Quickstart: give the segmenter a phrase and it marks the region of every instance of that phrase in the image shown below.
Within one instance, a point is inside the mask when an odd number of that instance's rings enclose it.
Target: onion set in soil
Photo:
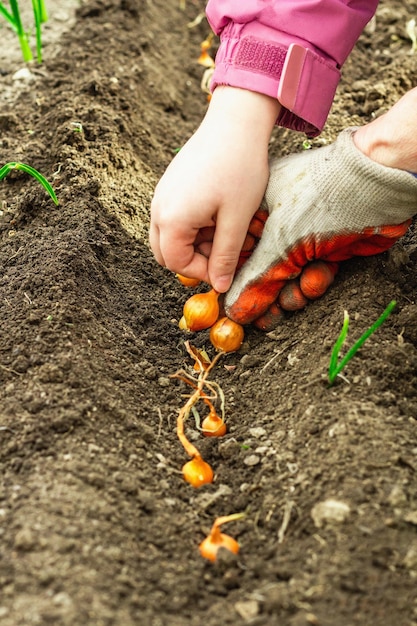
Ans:
[[[244,513],[237,513],[226,516],[218,517],[215,521],[208,536],[200,543],[200,555],[212,562],[216,561],[218,555],[218,551],[222,548],[227,550],[235,554],[239,552],[240,547],[237,541],[232,537],[220,531],[220,528],[223,524],[241,519],[244,517]]]
[[[197,293],[190,297],[186,302],[183,309],[183,320],[185,325],[185,329],[192,331],[199,331],[209,328],[215,323],[219,316],[219,305],[218,301],[219,293],[212,289],[205,293]]]
[[[214,473],[210,465],[204,461],[197,447],[188,440],[184,430],[184,425],[191,412],[195,412],[195,405],[201,400],[209,407],[209,415],[202,421],[201,430],[207,436],[223,436],[227,430],[224,420],[224,395],[219,385],[208,380],[209,373],[223,353],[218,353],[211,361],[207,362],[208,358],[206,353],[197,349],[188,342],[185,342],[186,349],[195,362],[199,372],[198,377],[193,376],[184,370],[180,370],[171,376],[180,380],[191,386],[194,390],[179,412],[177,420],[177,435],[190,459],[182,468],[184,478],[188,483],[197,488],[212,482],[214,478]],[[220,398],[222,417],[218,416],[213,402]]]
[[[186,301],[183,308],[183,315],[180,320],[179,325],[180,329],[188,331],[197,331],[210,329],[210,341],[217,351],[226,353],[237,351],[241,346],[244,339],[244,331],[242,326],[225,316],[220,317],[219,293],[212,289],[207,292],[194,294]],[[193,286],[194,279],[185,277],[177,274],[178,279],[184,286]]]

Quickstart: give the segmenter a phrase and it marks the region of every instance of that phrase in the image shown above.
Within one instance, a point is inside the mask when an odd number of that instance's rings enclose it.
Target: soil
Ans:
[[[223,357],[209,376],[224,390],[228,433],[223,439],[203,438],[190,418],[186,432],[215,470],[215,482],[196,490],[182,480],[181,468],[187,457],[175,433],[176,418],[190,388],[170,375],[192,366],[178,321],[189,292],[166,270],[157,265],[146,241],[153,188],[174,154],[198,126],[208,103],[200,85],[203,68],[196,63],[200,43],[210,31],[206,21],[188,27],[204,8],[203,1],[167,2],[160,0],[93,0],[56,4],[68,11],[66,20],[54,20],[54,3],[49,8],[57,36],[48,39],[42,65],[29,64],[29,74],[19,79],[15,73],[23,67],[15,39],[2,32],[0,140],[2,163],[19,160],[34,166],[52,182],[60,202],[56,207],[37,181],[16,170],[1,182],[0,375],[0,534],[0,626],[58,625],[67,626],[211,626],[244,624],[294,626],[415,626],[417,622],[417,247],[414,227],[388,254],[345,262],[329,292],[267,335],[249,326],[240,352]],[[405,25],[417,12],[417,1],[385,0],[350,56],[325,130],[314,146],[330,141],[346,126],[365,123],[384,111],[416,83],[417,63]],[[347,309],[350,316],[349,347],[394,298],[398,305],[383,326],[364,344],[332,388],[325,381],[329,357]],[[222,551],[215,565],[200,557],[198,547],[217,516],[245,511],[246,517],[223,528],[241,543],[238,556]],[[277,128],[271,141],[271,155],[303,150],[304,136]],[[206,331],[187,336],[192,344],[213,354]]]

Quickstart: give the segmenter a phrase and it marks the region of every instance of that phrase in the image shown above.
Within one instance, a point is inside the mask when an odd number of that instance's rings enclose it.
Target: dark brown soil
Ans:
[[[146,242],[152,190],[173,155],[198,125],[207,104],[200,87],[199,44],[210,31],[205,20],[193,29],[186,26],[203,8],[204,2],[188,0],[183,11],[175,1],[91,0],[78,9],[75,26],[46,48],[43,66],[31,66],[34,80],[17,88],[12,78],[20,63],[2,67],[1,83],[7,93],[0,115],[1,162],[20,160],[41,170],[53,183],[61,204],[56,208],[36,181],[16,171],[1,183],[0,374],[0,626],[202,626],[236,625],[325,626],[408,626],[417,625],[417,264],[416,234],[413,229],[389,254],[346,262],[327,296],[292,316],[270,336],[248,327],[241,352],[224,357],[210,375],[224,390],[229,432],[223,440],[202,439],[190,421],[189,433],[217,474],[214,484],[196,490],[184,482],[179,470],[187,459],[175,433],[175,421],[187,390],[169,375],[191,364],[177,322],[189,292],[155,262]],[[386,0],[349,59],[326,129],[315,145],[333,139],[341,128],[366,122],[384,111],[417,81],[417,55],[411,55],[405,25],[417,12],[417,1]],[[331,348],[341,328],[345,308],[350,314],[349,346],[376,319],[391,299],[397,299],[396,311],[355,356],[334,388],[327,387],[326,374]],[[216,516],[242,511],[247,517],[226,528],[241,544],[239,556],[222,555],[214,566],[201,558],[197,548]],[[277,129],[271,144],[271,154],[302,150],[303,136]],[[336,499],[344,521],[326,520],[332,509],[319,504]],[[189,336],[191,343],[212,352],[205,332]]]

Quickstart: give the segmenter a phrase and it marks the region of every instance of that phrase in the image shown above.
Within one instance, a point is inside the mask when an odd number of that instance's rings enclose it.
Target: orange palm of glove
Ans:
[[[235,302],[227,310],[227,315],[240,324],[247,324],[253,322],[264,315],[270,305],[274,304],[284,286],[293,279],[302,276],[303,271],[313,260],[323,260],[335,275],[337,271],[339,262],[357,256],[371,256],[388,250],[398,239],[404,235],[411,223],[410,219],[400,224],[365,228],[361,233],[346,233],[329,236],[312,235],[307,239],[298,242],[287,254],[286,258],[281,259],[270,267],[252,283],[247,285]],[[265,211],[260,210],[252,221],[248,232],[254,234],[254,224],[256,228],[256,238],[260,237],[262,233],[261,223],[265,224]],[[251,252],[244,251],[240,258],[239,267],[244,264]],[[281,307],[290,309],[281,302]],[[293,307],[300,308],[306,303]],[[258,326],[263,327],[261,322]]]

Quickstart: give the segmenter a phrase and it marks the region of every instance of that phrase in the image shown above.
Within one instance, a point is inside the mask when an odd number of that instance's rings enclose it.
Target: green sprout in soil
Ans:
[[[346,310],[344,312],[344,320],[341,332],[333,347],[329,365],[328,374],[329,386],[333,385],[337,377],[352,358],[364,343],[382,324],[390,314],[396,305],[396,301],[392,300],[381,315],[362,335],[348,351],[346,355],[341,359],[339,359],[340,351],[344,343],[348,333],[349,325],[349,316]]]
[[[55,204],[58,205],[58,200],[54,190],[51,185],[43,175],[34,168],[26,164],[18,162],[9,162],[0,168],[0,181],[7,176],[10,171],[14,169],[26,172],[35,178],[44,188],[48,193],[52,199]]]
[[[23,26],[20,14],[19,6],[17,0],[9,0],[10,10],[7,9],[4,3],[0,1],[0,14],[4,17],[18,37],[24,61],[28,62],[33,60],[33,56],[29,43],[29,37],[27,32]],[[44,0],[32,0],[36,38],[36,43],[37,59],[40,64],[42,61],[42,42],[41,29],[42,25],[48,18]]]

